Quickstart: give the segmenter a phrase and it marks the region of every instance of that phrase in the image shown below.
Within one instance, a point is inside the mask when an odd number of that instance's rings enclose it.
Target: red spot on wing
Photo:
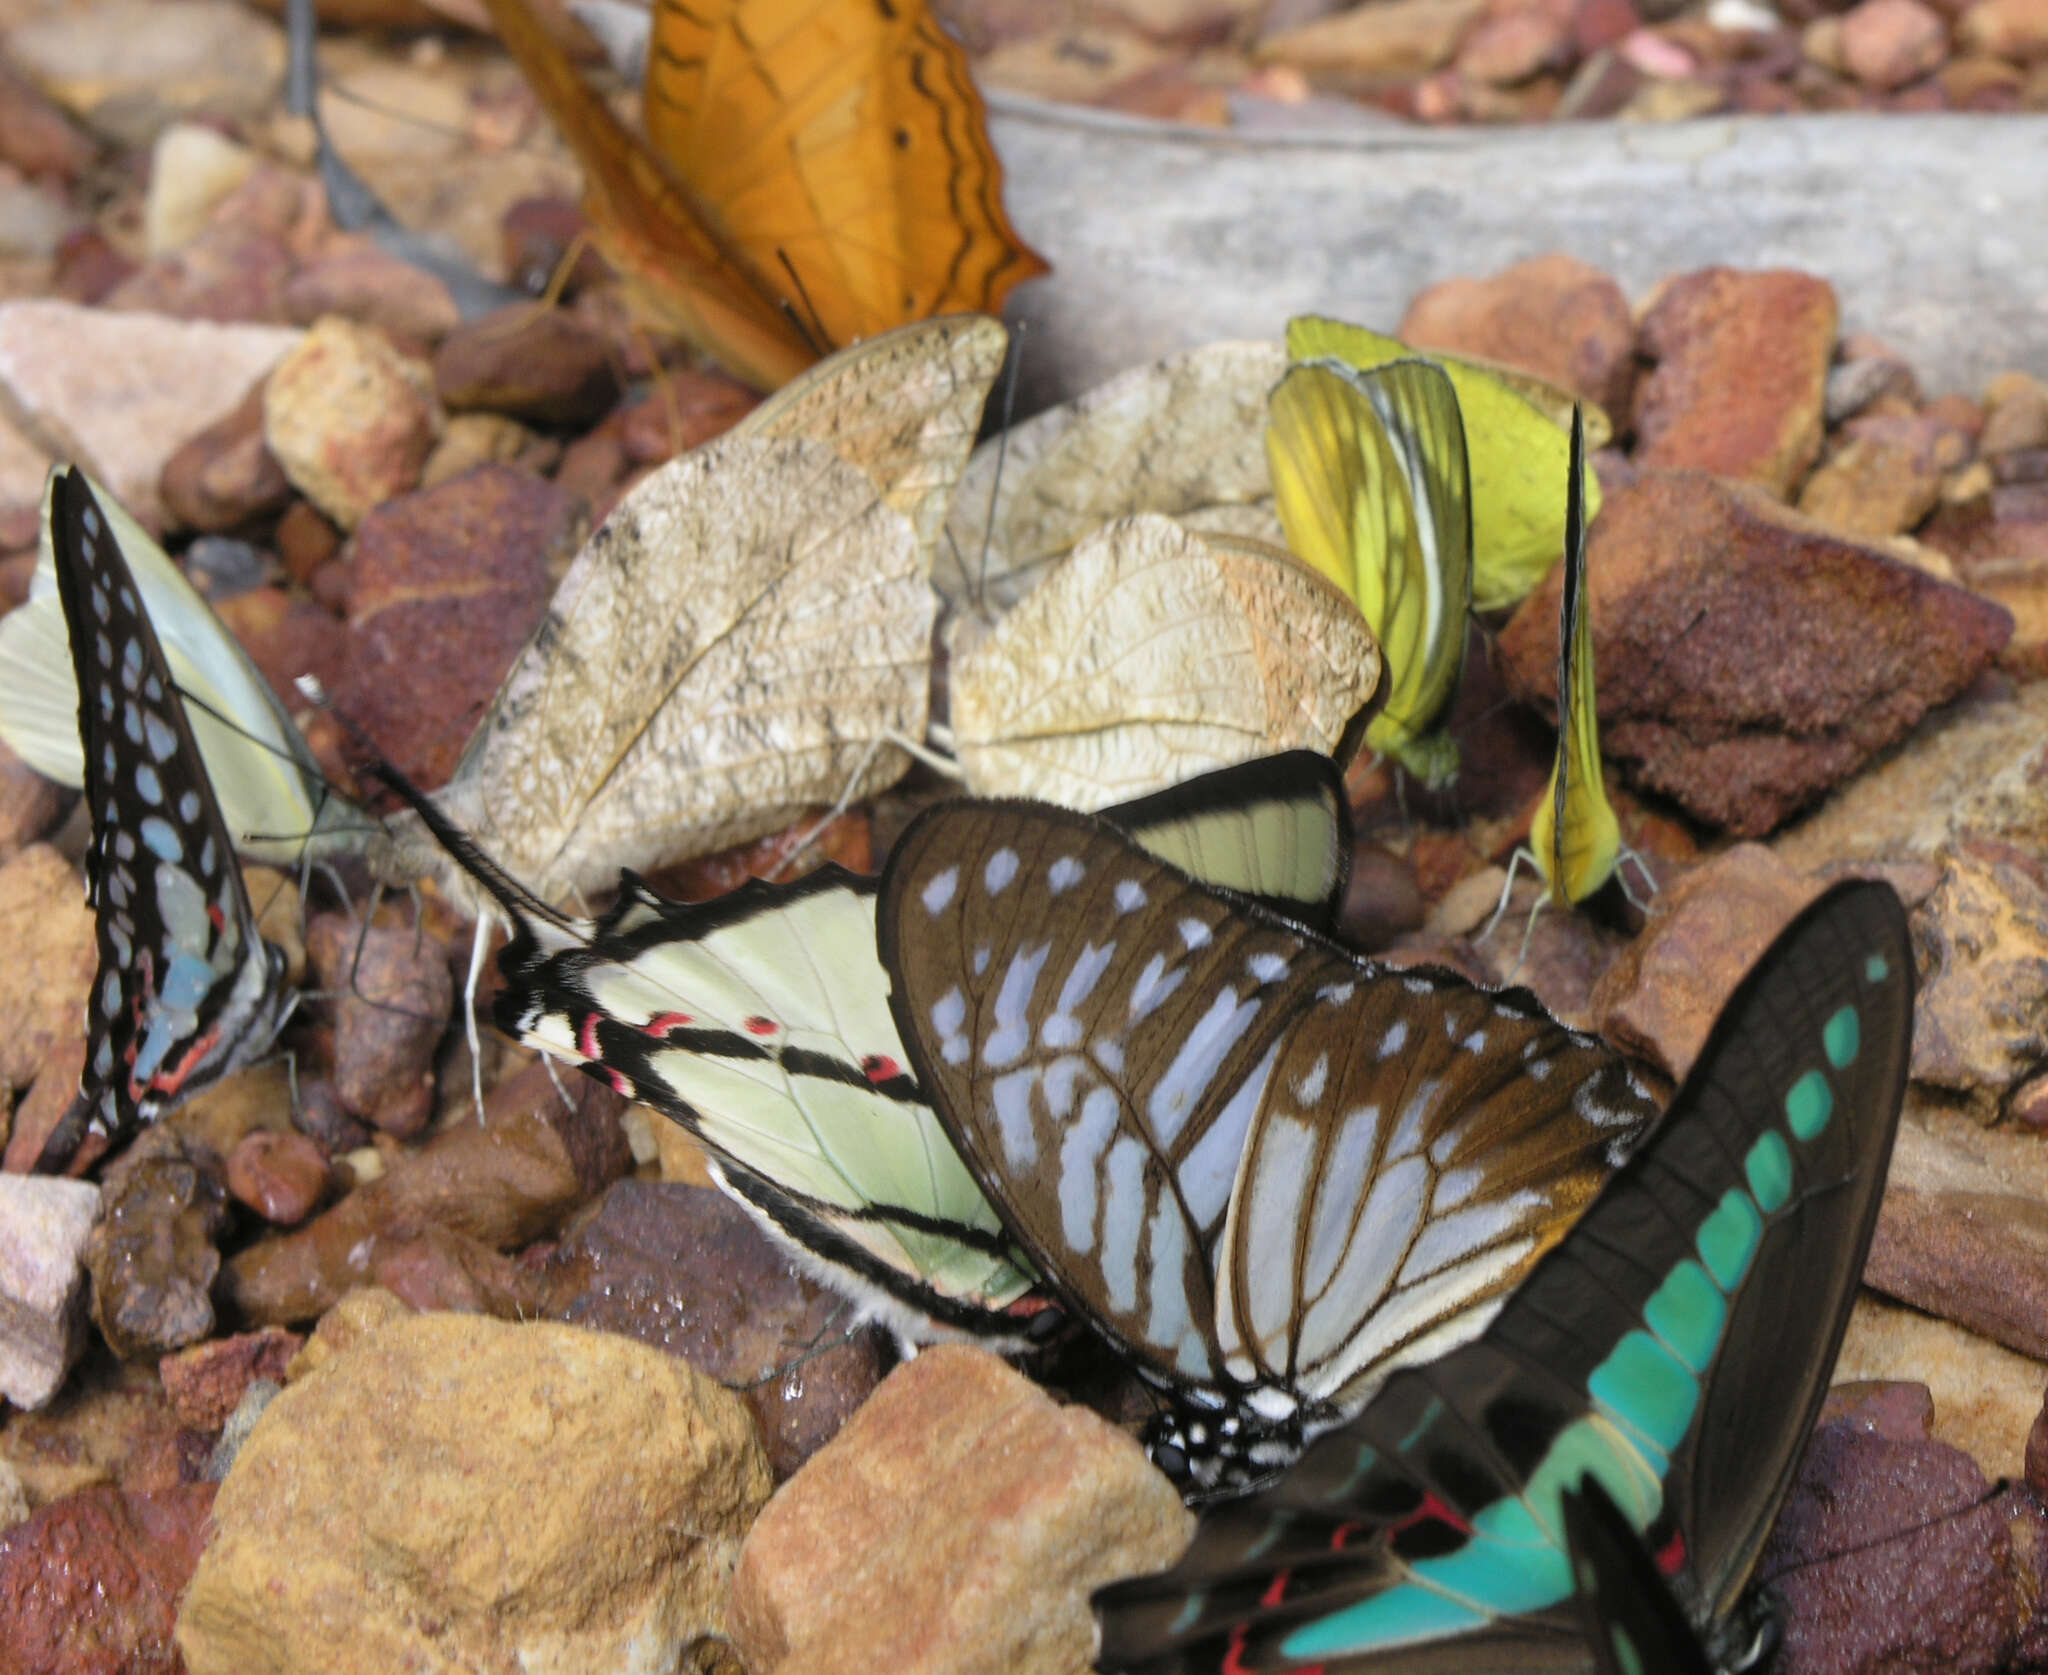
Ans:
[[[1469,1522],[1432,1492],[1426,1492],[1420,1505],[1412,1512],[1392,1525],[1390,1530],[1396,1534],[1425,1521],[1441,1522],[1461,1534],[1468,1537],[1472,1534]]]
[[[218,903],[208,903],[207,916],[214,930],[218,932],[224,929],[225,923],[224,915]]]
[[[1265,1591],[1260,1597],[1260,1606],[1265,1609],[1274,1609],[1284,1602],[1287,1588],[1291,1580],[1291,1569],[1284,1569],[1275,1575]]]
[[[597,1033],[601,1015],[594,1011],[583,1017],[577,1028],[577,1050],[584,1059],[597,1061],[601,1056]]]
[[[608,1070],[606,1073],[613,1089],[618,1095],[628,1098],[634,1097],[634,1089],[620,1072]]]
[[[1687,1549],[1682,1531],[1674,1530],[1671,1540],[1655,1554],[1655,1562],[1660,1573],[1667,1577],[1675,1576],[1687,1562]]]
[[[192,1041],[174,1065],[157,1073],[146,1085],[148,1089],[169,1096],[175,1095],[219,1040],[221,1033],[220,1025],[216,1026]]]
[[[1343,1551],[1349,1541],[1359,1533],[1369,1530],[1372,1526],[1356,1521],[1341,1524],[1330,1536],[1330,1547],[1332,1551]]]
[[[1244,1661],[1244,1644],[1248,1625],[1241,1624],[1231,1630],[1229,1641],[1229,1649],[1222,1661],[1221,1668],[1225,1675],[1255,1675],[1254,1671]],[[1299,1669],[1295,1675],[1324,1675],[1326,1665],[1320,1663]]]
[[[640,1028],[649,1036],[658,1040],[665,1039],[671,1030],[687,1027],[694,1021],[692,1015],[680,1012],[661,1012],[652,1017]]]
[[[902,1065],[890,1055],[872,1054],[862,1060],[862,1071],[872,1083],[880,1084],[894,1079],[903,1073]]]
[[[775,1033],[779,1027],[774,1021],[756,1014],[744,1020],[744,1026],[747,1031],[758,1036],[766,1036]]]

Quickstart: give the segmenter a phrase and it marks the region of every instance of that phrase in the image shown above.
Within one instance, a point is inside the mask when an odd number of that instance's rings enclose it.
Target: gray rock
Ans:
[[[99,1189],[93,1183],[0,1173],[0,1395],[21,1408],[40,1408],[54,1397],[85,1344],[85,1296],[84,1247],[102,1206]]]

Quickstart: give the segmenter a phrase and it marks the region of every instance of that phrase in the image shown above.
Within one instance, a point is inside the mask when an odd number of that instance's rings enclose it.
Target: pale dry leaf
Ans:
[[[1091,811],[1251,757],[1301,747],[1336,756],[1380,681],[1380,652],[1358,609],[1326,580],[1266,543],[1193,533],[1168,517],[1147,514],[1120,520],[1081,541],[975,650],[956,659],[951,673],[951,738],[968,784],[982,794],[1033,796]]]
[[[1016,603],[1073,544],[1113,519],[1141,512],[1165,513],[1195,527],[1282,543],[1280,526],[1270,507],[1271,490],[1263,443],[1268,395],[1287,368],[1285,348],[1277,342],[1223,341],[1187,351],[1129,371],[1069,403],[1037,415],[977,449],[963,473],[934,563],[933,583],[956,612],[991,618]]]
[[[936,607],[910,521],[879,498],[872,480],[822,442],[729,435],[674,461],[630,491],[569,570],[539,631],[516,661],[436,803],[519,880],[550,901],[615,885],[620,867],[646,868],[770,833],[847,790],[867,796],[905,771],[902,752],[881,749],[854,778],[872,743],[891,734],[920,738],[926,725],[930,637]],[[416,826],[400,826],[397,875],[433,870],[465,902],[472,893]]]

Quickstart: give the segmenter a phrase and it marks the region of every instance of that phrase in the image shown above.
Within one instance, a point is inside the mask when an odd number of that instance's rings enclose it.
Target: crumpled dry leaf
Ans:
[[[1304,747],[1336,756],[1380,681],[1380,651],[1358,610],[1337,588],[1278,548],[1230,536],[1196,534],[1164,515],[1146,514],[1117,521],[1082,541],[973,651],[956,659],[951,672],[951,739],[967,783],[980,794],[1035,796],[1085,810],[1097,809],[1254,756]]]
[[[977,449],[960,481],[934,563],[934,584],[955,610],[990,618],[1018,602],[1075,543],[1112,519],[1146,511],[1170,514],[1192,527],[1285,544],[1274,512],[1263,444],[1268,394],[1288,367],[1284,347],[1272,342],[1224,341],[1189,350],[1124,373],[1069,403],[1037,415]]]

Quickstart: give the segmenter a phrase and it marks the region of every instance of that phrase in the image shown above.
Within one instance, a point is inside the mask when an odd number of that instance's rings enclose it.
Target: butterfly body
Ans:
[[[1593,1478],[1646,1546],[1717,1663],[1739,1668],[1757,1629],[1737,1604],[1818,1408],[1870,1237],[1903,1091],[1910,1043],[1913,973],[1903,911],[1886,886],[1847,883],[1831,889],[1794,921],[1736,990],[1668,1113],[1563,1239],[1536,1265],[1477,1339],[1434,1362],[1396,1373],[1357,1416],[1319,1440],[1277,1486],[1210,1519],[1176,1569],[1099,1594],[1105,1670],[1499,1670],[1586,1667],[1561,1497]]]
[[[89,1131],[113,1139],[265,1053],[292,1008],[285,954],[259,936],[235,855],[167,663],[112,525],[81,473],[58,475],[50,504],[57,583],[67,622],[79,696],[78,720],[92,836],[85,859],[89,899],[95,913],[98,965],[88,1003],[86,1063],[78,1101],[44,1151],[44,1164],[60,1163]]]

